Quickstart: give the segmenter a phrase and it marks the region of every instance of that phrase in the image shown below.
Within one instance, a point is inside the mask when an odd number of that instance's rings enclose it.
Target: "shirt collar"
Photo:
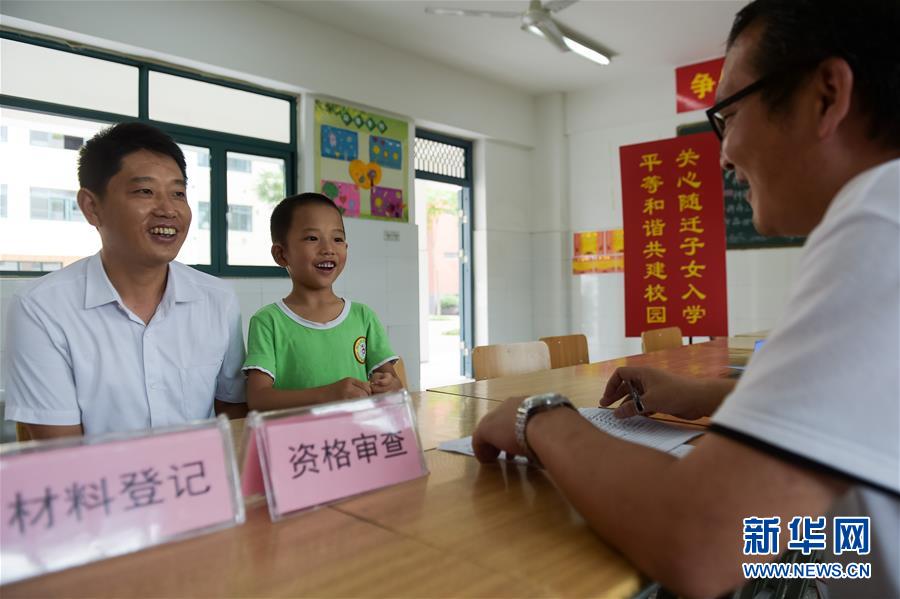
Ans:
[[[86,270],[85,309],[89,309],[114,302],[122,303],[119,294],[110,281],[103,267],[99,252],[88,259]],[[202,300],[202,295],[196,286],[184,272],[170,263],[168,267],[167,285],[160,304],[178,303]]]
[[[87,262],[86,269],[85,309],[89,309],[109,303],[116,302],[121,303],[119,295],[109,280],[107,275],[104,270],[99,252],[89,258]]]

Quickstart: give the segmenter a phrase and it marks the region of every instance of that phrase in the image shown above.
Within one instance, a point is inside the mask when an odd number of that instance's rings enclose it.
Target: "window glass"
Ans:
[[[0,39],[0,93],[7,95],[138,117],[138,67],[6,39]]]
[[[151,71],[149,75],[149,117],[154,120],[288,143],[291,138],[290,115],[290,102],[277,98],[169,74]]]
[[[16,267],[8,270],[25,271],[48,271],[55,265],[65,266],[83,257],[96,253],[100,247],[100,238],[95,229],[86,221],[77,205],[77,163],[78,153],[73,142],[67,149],[65,139],[86,140],[108,125],[103,123],[4,108],[0,108],[0,117],[7,131],[6,141],[0,142],[0,179],[3,185],[3,201],[0,209],[0,263],[15,263]]]
[[[285,196],[285,164],[283,159],[229,152],[227,158],[228,239],[227,244],[228,263],[232,265],[275,266],[271,253],[270,220],[272,210]],[[240,166],[233,170],[232,165]]]
[[[185,156],[187,175],[187,198],[192,214],[192,221],[184,244],[178,255],[177,260],[183,263],[193,265],[211,265],[210,213],[211,175],[210,164],[210,152],[209,148],[179,144]]]
[[[85,221],[84,217],[77,203],[77,190],[70,190],[30,187],[30,215],[32,219],[48,220]]]

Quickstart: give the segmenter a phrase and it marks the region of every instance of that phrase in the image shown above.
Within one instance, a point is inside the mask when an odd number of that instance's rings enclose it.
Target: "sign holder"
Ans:
[[[404,390],[357,400],[350,400],[264,413],[250,412],[244,436],[245,456],[242,485],[245,498],[264,492],[272,521],[313,509],[353,496],[425,476],[428,472],[408,392]]]
[[[3,531],[0,546],[0,585],[229,528],[245,522],[245,510],[240,490],[238,468],[229,421],[223,414],[217,418],[171,427],[139,431],[7,444],[0,447],[0,525]]]

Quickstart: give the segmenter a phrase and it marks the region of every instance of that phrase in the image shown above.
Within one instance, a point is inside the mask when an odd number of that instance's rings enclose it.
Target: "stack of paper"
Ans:
[[[599,429],[615,437],[681,457],[687,454],[692,447],[684,444],[704,432],[692,427],[670,423],[666,423],[641,416],[624,419],[614,418],[612,409],[600,408],[583,408],[578,411]],[[474,456],[470,436],[461,439],[440,443],[440,450]],[[526,462],[524,457],[518,456],[517,461]]]

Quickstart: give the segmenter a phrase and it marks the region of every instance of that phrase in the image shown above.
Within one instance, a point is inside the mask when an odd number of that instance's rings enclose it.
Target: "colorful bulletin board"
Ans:
[[[629,239],[629,259],[625,266],[625,295],[626,337],[639,336],[643,331],[678,325],[685,336],[727,336],[727,300],[722,176],[719,164],[719,142],[714,133],[702,133],[622,147],[620,153],[623,193],[623,220],[625,236]]]
[[[605,231],[578,232],[574,233],[574,251],[572,263],[573,274],[578,275],[596,273],[607,273],[624,272],[624,234],[622,229]]]
[[[409,126],[407,122],[368,112],[348,106],[323,100],[316,100],[314,133],[315,167],[314,173],[318,191],[332,199],[346,217],[362,218],[408,222],[408,179],[409,157],[408,138]]]

